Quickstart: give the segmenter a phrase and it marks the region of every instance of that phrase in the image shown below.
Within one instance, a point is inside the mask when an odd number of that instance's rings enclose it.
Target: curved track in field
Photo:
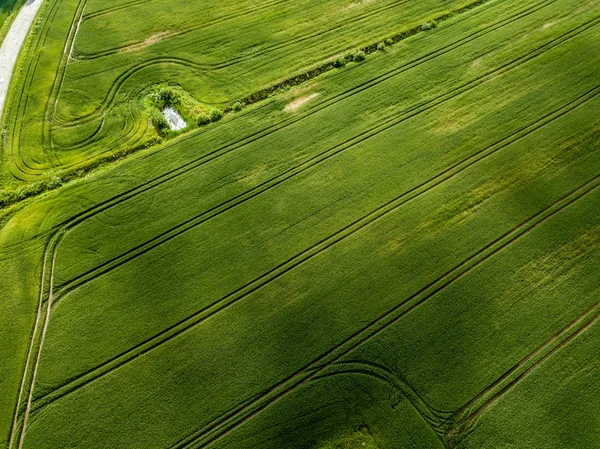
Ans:
[[[442,411],[438,410],[430,405],[424,397],[404,379],[395,372],[382,365],[373,362],[361,360],[349,360],[334,363],[311,381],[316,381],[329,378],[340,375],[353,374],[364,375],[378,380],[387,385],[394,391],[409,401],[431,428],[435,429],[438,434],[443,434],[440,430],[445,422],[452,414],[452,412]]]
[[[46,297],[45,291],[45,287],[42,287],[40,299],[39,312],[37,322],[41,324],[43,321],[43,325],[38,333],[40,338],[39,343],[34,343],[37,337],[35,331],[32,339],[32,343],[30,348],[30,352],[27,358],[27,365],[37,367],[37,362],[39,358],[43,344],[44,328],[46,330],[50,314],[52,302],[54,301],[54,294],[52,290],[52,278],[53,266],[56,255],[56,250],[60,241],[66,232],[84,221],[88,218],[110,207],[135,196],[146,190],[157,186],[171,179],[169,175],[177,176],[185,172],[190,167],[187,163],[183,172],[181,168],[175,170],[155,179],[144,185],[140,186],[104,202],[89,210],[80,214],[61,226],[60,230],[55,233],[48,246],[46,254],[46,263],[50,260],[52,260],[52,267],[50,270],[49,284],[45,283],[45,284],[51,286],[46,301],[42,299]],[[33,386],[35,382],[35,367],[32,376],[26,373],[21,386],[20,398],[28,394],[28,399],[25,411],[25,414],[23,418],[19,416],[21,408],[21,400],[20,400],[15,412],[15,422],[14,431],[11,438],[20,435],[19,439],[21,442],[25,432],[18,429],[20,421],[22,424],[22,429],[26,428],[27,421],[30,413],[32,410]],[[211,438],[209,434],[221,434],[219,429],[229,431],[230,425],[234,422],[227,418],[227,422],[222,420],[222,423],[206,432],[195,436],[190,440],[188,442],[196,444],[200,439],[204,441],[207,434],[209,439]],[[546,48],[545,51],[563,42],[576,34],[570,35],[567,33],[556,40],[551,42],[540,48]],[[544,52],[537,54],[533,51],[526,56],[520,57],[517,61],[521,60],[525,62]],[[400,119],[397,117],[393,118],[389,118],[381,125],[388,126],[386,125],[393,126],[393,122]],[[391,315],[387,314],[377,320],[377,324],[381,322],[381,320],[389,320]],[[411,297],[407,302],[403,302],[400,306],[407,307],[407,303],[412,301],[413,303],[415,297]],[[238,423],[238,418],[242,415],[238,415],[237,411],[235,417],[232,414],[231,419],[235,419],[235,422]],[[421,303],[418,303],[413,306],[409,307],[406,312],[407,313]],[[508,69],[515,61],[503,66],[504,69]],[[561,208],[552,213],[554,214],[563,208],[568,206],[569,203],[565,205],[561,205]],[[31,377],[31,383],[27,386],[27,378]],[[585,194],[580,195],[570,202],[575,201]],[[489,257],[504,247],[502,247],[488,256]],[[519,226],[519,229],[527,225],[526,223]],[[413,111],[409,111],[408,113],[414,112],[418,110],[416,107]],[[44,272],[47,273],[46,268],[46,264],[44,264]],[[393,210],[393,205],[391,211],[386,211],[382,216]],[[212,154],[212,159],[219,156]],[[39,318],[44,314],[46,318]],[[439,104],[444,101],[448,101],[448,99],[441,101],[441,99]],[[455,91],[458,92],[455,96],[463,92]],[[594,97],[598,92],[593,92]],[[187,442],[182,442],[185,447]],[[348,344],[349,340],[343,343]],[[537,226],[538,222],[532,226]],[[460,265],[460,266],[464,265],[466,261]],[[473,266],[478,266],[480,262]],[[400,318],[395,318],[392,322],[396,320]],[[463,86],[469,86],[469,83]],[[391,322],[385,325],[387,327]],[[547,217],[542,219],[543,222]],[[37,347],[37,355],[35,353]],[[330,353],[334,353],[333,349]],[[247,405],[247,407],[251,407],[251,405]],[[275,390],[270,390],[268,393]],[[243,409],[238,412],[243,412]],[[594,189],[597,188],[595,184]],[[587,194],[589,190],[584,193]],[[467,272],[471,270],[472,266]],[[36,362],[32,364],[33,360]],[[549,46],[552,42],[553,45]],[[378,212],[381,213],[382,209]],[[405,121],[408,118],[404,118]],[[250,136],[253,138],[256,136]],[[246,140],[246,137],[242,142]],[[391,205],[385,205],[389,207]],[[488,248],[484,248],[486,251]],[[377,333],[381,331],[380,329]],[[250,416],[254,414],[253,412]]]
[[[354,88],[348,90],[314,106],[301,115],[288,119],[259,131],[255,135],[259,138],[267,134],[285,128],[330,106],[414,68],[463,46],[489,33],[538,11],[543,8],[558,1],[556,0],[544,0],[530,7],[524,9],[483,29],[448,44],[440,49],[422,56],[382,74]],[[26,176],[36,176],[47,170],[47,166],[34,167],[24,162],[22,155],[18,152],[20,139],[15,131],[22,126],[15,126],[13,130],[12,147],[12,156],[13,164],[19,172]],[[91,121],[96,120],[108,111],[112,105],[116,96],[124,84],[135,72],[123,74],[123,79],[108,93],[102,104],[101,109],[80,123],[85,124],[85,120]],[[27,107],[28,98],[21,97],[23,108]],[[169,61],[151,61],[149,65],[164,63]],[[105,154],[113,150],[110,148],[99,154]],[[75,18],[71,27],[74,28],[76,22]],[[65,47],[65,54],[68,50],[68,43]],[[30,72],[34,61],[29,67]],[[93,154],[90,159],[98,156]],[[65,168],[72,167],[65,164]],[[49,101],[50,106],[54,101]],[[174,65],[177,61],[171,61]],[[48,134],[46,129],[44,136]],[[49,139],[44,137],[45,142]]]

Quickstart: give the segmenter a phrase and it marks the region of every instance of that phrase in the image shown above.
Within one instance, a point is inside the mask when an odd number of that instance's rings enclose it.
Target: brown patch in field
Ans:
[[[375,0],[361,0],[352,3],[343,8],[342,11],[347,11],[359,6],[362,6],[366,4],[372,3]]]
[[[313,93],[296,99],[285,106],[284,110],[289,113],[296,111],[298,109],[306,103],[311,100],[318,96],[318,93]]]
[[[119,51],[123,52],[133,52],[141,50],[147,47],[156,43],[160,42],[171,35],[173,33],[164,31],[166,32],[162,32],[156,33],[152,35],[142,42],[141,42],[124,47]]]

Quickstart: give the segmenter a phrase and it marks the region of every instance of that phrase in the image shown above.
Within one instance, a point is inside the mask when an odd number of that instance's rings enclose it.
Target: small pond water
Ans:
[[[185,121],[181,116],[174,108],[170,107],[165,107],[162,112],[169,125],[169,128],[173,131],[178,131],[183,129],[188,125]]]

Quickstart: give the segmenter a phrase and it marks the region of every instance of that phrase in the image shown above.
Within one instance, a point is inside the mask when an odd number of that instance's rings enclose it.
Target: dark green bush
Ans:
[[[380,42],[379,44],[378,42],[377,49],[379,51],[384,51],[386,46],[384,42]]]
[[[57,188],[61,186],[63,183],[62,177],[58,176],[54,176],[54,177],[47,181],[47,185],[46,185],[48,190],[52,190]]]
[[[198,126],[201,126],[209,124],[211,122],[211,118],[208,114],[204,113],[200,113],[198,116],[196,121]]]
[[[346,60],[344,57],[340,56],[333,61],[332,65],[337,68],[340,68],[346,65]]]
[[[437,27],[437,21],[434,20],[423,23],[421,26],[421,30],[423,31],[427,31]]]
[[[394,42],[392,38],[389,38],[385,39],[385,44],[386,46],[390,46],[393,45]]]
[[[214,108],[210,111],[209,118],[210,116],[210,121],[213,122],[219,121],[223,116],[223,112],[219,109],[218,108]]]
[[[244,108],[245,104],[239,101],[236,101],[233,105],[232,107],[233,111],[238,112],[239,112]]]
[[[358,50],[352,54],[352,60],[358,62],[364,61],[366,59],[366,55],[364,51],[360,50]]]
[[[169,125],[166,119],[159,109],[153,106],[150,110],[150,118],[152,123],[156,130],[159,134],[163,135],[169,131]]]

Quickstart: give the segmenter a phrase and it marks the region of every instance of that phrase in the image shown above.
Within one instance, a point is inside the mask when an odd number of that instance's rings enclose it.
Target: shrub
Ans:
[[[394,44],[394,42],[392,38],[389,38],[385,39],[385,44],[386,46],[390,46]]]
[[[63,179],[59,176],[55,176],[48,181],[47,182],[47,189],[50,190],[55,189],[59,187],[63,184]]]
[[[421,26],[421,30],[423,31],[427,31],[437,27],[437,22],[434,20],[423,23]]]
[[[386,46],[384,42],[380,42],[377,46],[377,50],[380,51],[386,50],[385,49]]]
[[[17,198],[15,192],[5,191],[0,191],[0,208],[3,208],[8,206],[16,202]]]
[[[152,104],[156,106],[159,109],[172,105],[179,105],[179,97],[173,89],[167,86],[159,86],[155,91],[151,93],[150,97]]]
[[[352,59],[357,62],[360,62],[365,60],[366,56],[365,52],[361,50],[359,50],[354,53]]]
[[[356,62],[364,61],[367,56],[364,51],[360,50],[354,50],[353,52],[348,55],[348,59],[349,59]]]
[[[169,131],[169,125],[166,119],[159,109],[155,107],[150,109],[150,118],[153,125],[158,133],[162,135]]]
[[[337,68],[340,68],[345,66],[346,64],[346,58],[341,56],[340,56],[333,61],[332,65]]]
[[[244,108],[245,104],[239,101],[236,101],[233,105],[232,109],[236,112],[239,112]]]
[[[201,126],[209,124],[211,121],[211,120],[210,116],[206,113],[205,114],[204,112],[199,114],[196,121],[199,127],[200,126]]]
[[[217,108],[215,108],[211,110],[209,115],[210,119],[211,122],[215,122],[220,120],[223,116],[223,112],[219,109]]]

